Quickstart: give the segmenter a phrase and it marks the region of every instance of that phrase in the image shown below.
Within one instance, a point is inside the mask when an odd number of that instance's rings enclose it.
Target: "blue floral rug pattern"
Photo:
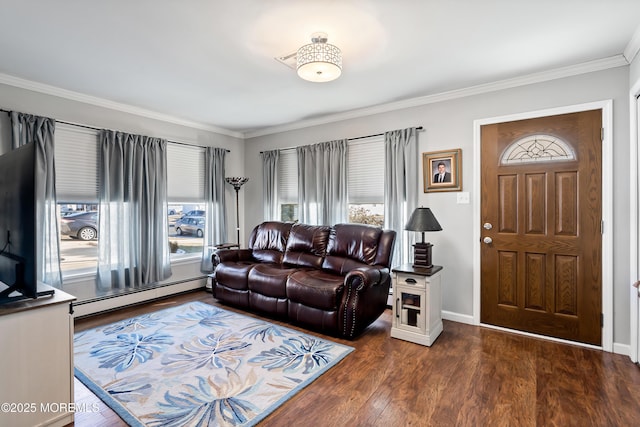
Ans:
[[[132,426],[249,426],[254,425],[349,354],[354,348],[199,302],[193,302],[74,334],[75,376]]]

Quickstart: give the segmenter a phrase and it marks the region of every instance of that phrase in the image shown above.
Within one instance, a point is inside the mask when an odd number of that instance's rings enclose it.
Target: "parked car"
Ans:
[[[199,216],[200,217],[204,217],[205,213],[205,211],[203,210],[191,210],[182,216],[182,218],[189,217]]]
[[[86,241],[96,239],[98,236],[98,228],[97,224],[98,218],[98,211],[90,211],[86,212],[73,213],[64,217],[60,221],[60,234]]]
[[[194,235],[198,237],[203,237],[204,233],[205,222],[205,218],[202,216],[185,216],[178,220],[175,224],[175,231],[177,235],[189,234]]]
[[[170,205],[168,209],[168,215],[176,215],[181,214],[183,210],[182,206],[174,205]]]

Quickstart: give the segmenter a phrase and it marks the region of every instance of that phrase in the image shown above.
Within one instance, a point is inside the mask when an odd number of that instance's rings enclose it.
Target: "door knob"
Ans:
[[[487,222],[483,224],[483,228],[487,230],[491,230],[492,228],[492,224]]]
[[[487,244],[491,244],[492,242],[492,238],[490,237],[485,237],[483,240],[484,243]]]

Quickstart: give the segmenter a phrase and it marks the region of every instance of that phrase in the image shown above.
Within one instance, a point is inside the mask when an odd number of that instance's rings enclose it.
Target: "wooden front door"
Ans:
[[[589,111],[487,125],[481,127],[481,225],[481,315],[481,322],[518,330],[601,346],[602,268],[601,191],[602,183],[601,110]]]

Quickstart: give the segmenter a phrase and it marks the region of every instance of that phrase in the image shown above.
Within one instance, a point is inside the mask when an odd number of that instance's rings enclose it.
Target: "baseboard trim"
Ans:
[[[474,317],[469,315],[465,315],[458,313],[443,310],[442,313],[442,319],[447,320],[454,321],[460,323],[468,324],[470,325],[474,325],[473,318]]]
[[[631,348],[630,345],[617,343],[613,342],[613,353],[629,356],[630,356],[631,352],[630,353]]]

